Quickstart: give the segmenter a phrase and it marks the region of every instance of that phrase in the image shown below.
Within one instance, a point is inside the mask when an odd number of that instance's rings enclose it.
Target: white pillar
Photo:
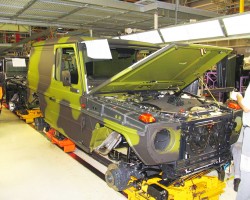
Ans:
[[[158,12],[157,10],[154,14],[154,29],[158,29]]]

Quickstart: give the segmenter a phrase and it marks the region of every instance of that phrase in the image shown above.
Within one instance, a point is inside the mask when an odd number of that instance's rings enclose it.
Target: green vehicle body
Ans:
[[[40,107],[44,116],[45,122],[65,136],[71,139],[87,153],[95,152],[106,155],[111,153],[121,145],[128,150],[118,164],[110,166],[106,175],[106,182],[116,190],[122,190],[128,186],[127,184],[130,177],[145,178],[145,170],[148,174],[158,174],[162,172],[163,179],[175,179],[186,174],[209,168],[217,168],[230,161],[230,148],[229,139],[235,127],[233,112],[223,106],[219,107],[214,103],[209,106],[200,106],[197,100],[182,99],[180,105],[174,101],[180,99],[177,95],[186,87],[231,52],[231,49],[211,46],[184,44],[171,44],[162,48],[156,45],[131,41],[111,40],[105,40],[110,46],[112,59],[92,58],[88,57],[88,43],[94,38],[78,37],[63,37],[63,38],[35,43],[32,48],[28,74],[29,98],[30,102],[34,93],[38,95]],[[147,122],[138,118],[145,113],[154,118],[154,122]],[[190,111],[189,107],[202,108],[195,111]],[[138,60],[138,54],[143,55],[144,59]],[[216,137],[222,137],[219,142],[215,143]],[[211,140],[212,131],[216,132]],[[209,145],[203,140],[210,140]],[[196,124],[202,124],[202,129]],[[131,166],[138,166],[136,170]],[[202,132],[208,134],[202,136]],[[184,111],[180,112],[183,107]]]

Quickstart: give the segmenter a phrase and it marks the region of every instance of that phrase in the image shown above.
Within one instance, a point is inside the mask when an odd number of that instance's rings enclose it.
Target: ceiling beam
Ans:
[[[113,28],[111,29],[103,27],[104,28],[98,27],[93,27],[89,25],[80,25],[82,24],[75,25],[75,24],[73,25],[69,23],[70,24],[60,23],[47,22],[37,21],[23,20],[17,20],[19,19],[13,20],[0,18],[0,23],[14,24],[19,25],[28,25],[33,26],[50,27],[58,27],[76,29],[90,29],[98,31],[112,32],[116,32],[120,30],[120,29]]]
[[[142,5],[139,5],[132,3],[122,1],[112,0],[101,0],[103,1],[97,0],[67,0],[67,2],[75,2],[83,4],[95,5],[105,7],[114,8],[124,10],[135,11],[140,12],[141,6]]]
[[[28,25],[33,26],[50,27],[58,27],[71,28],[75,29],[80,28],[82,27],[79,25],[66,24],[60,23],[56,23],[46,22],[34,20],[17,19],[12,19],[0,18],[0,23],[14,24],[19,25]]]
[[[83,29],[79,29],[74,31],[69,31],[66,35],[74,36],[79,35],[85,34],[88,33],[89,35],[89,30]]]
[[[83,3],[85,4],[96,5],[100,6],[113,8],[125,10],[140,12],[145,12],[159,9],[163,9],[175,11],[176,7],[176,4],[173,4],[164,2],[156,1],[152,1],[152,3],[145,5],[138,4],[134,3],[130,3],[121,1],[109,0],[101,0],[103,1],[97,0],[69,0],[67,1],[74,2]],[[206,17],[216,17],[220,16],[219,14],[212,12],[199,9],[195,9],[188,7],[179,5],[178,7],[178,11],[181,12],[198,15]]]
[[[16,18],[29,8],[38,0],[32,0],[30,1],[20,10],[14,15],[9,19],[15,19]]]
[[[179,5],[178,8],[178,12],[181,12],[189,14],[197,15],[211,18],[216,17],[222,16],[219,14],[214,12],[202,10],[203,9],[197,9],[184,6]],[[157,4],[157,8],[159,8],[169,10],[175,11],[176,7],[176,4],[173,4],[161,2],[158,1]],[[147,5],[148,8],[151,5]],[[146,6],[145,7],[146,9]]]
[[[79,7],[61,16],[54,20],[50,20],[50,22],[58,21],[59,20],[68,16],[77,12],[78,12],[78,11],[83,9],[83,7]]]

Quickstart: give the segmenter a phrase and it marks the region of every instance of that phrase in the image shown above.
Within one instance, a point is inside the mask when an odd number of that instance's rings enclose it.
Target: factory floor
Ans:
[[[105,182],[56,146],[52,144],[48,140],[29,125],[20,120],[19,118],[9,111],[3,108],[0,118],[0,200],[74,200],[125,200],[126,198],[121,194],[108,187]]]
[[[68,154],[63,152],[60,148],[50,143],[45,137],[5,108],[3,108],[0,118],[0,200],[70,200],[68,199],[77,200],[123,200],[127,199],[120,193],[116,192],[107,186],[104,180],[75,160]],[[229,170],[226,177],[227,179],[227,186],[224,193],[220,196],[220,200],[235,200],[236,194],[233,190],[233,181],[232,174]],[[85,160],[85,155],[81,150],[76,150],[77,155]],[[90,159],[88,161],[95,165],[99,165]],[[104,171],[103,167],[99,166],[100,170]]]

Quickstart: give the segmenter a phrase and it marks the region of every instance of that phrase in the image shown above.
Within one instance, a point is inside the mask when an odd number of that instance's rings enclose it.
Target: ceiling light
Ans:
[[[229,17],[224,18],[223,20],[227,33],[229,36],[243,34],[249,34],[250,32],[250,28],[249,24],[250,18],[250,13],[246,13],[248,14],[243,14],[235,16]]]
[[[211,38],[220,37],[224,37],[224,35],[220,25],[219,20],[211,20],[213,21],[208,21],[195,23],[184,25],[173,27],[159,29],[163,37],[165,42],[181,41],[185,41],[198,39]]]
[[[163,43],[163,42],[157,30],[152,30],[154,31],[149,31],[141,33],[132,34],[128,35],[120,36],[121,39],[128,40],[133,40],[143,42],[156,43],[154,44],[159,43]]]

